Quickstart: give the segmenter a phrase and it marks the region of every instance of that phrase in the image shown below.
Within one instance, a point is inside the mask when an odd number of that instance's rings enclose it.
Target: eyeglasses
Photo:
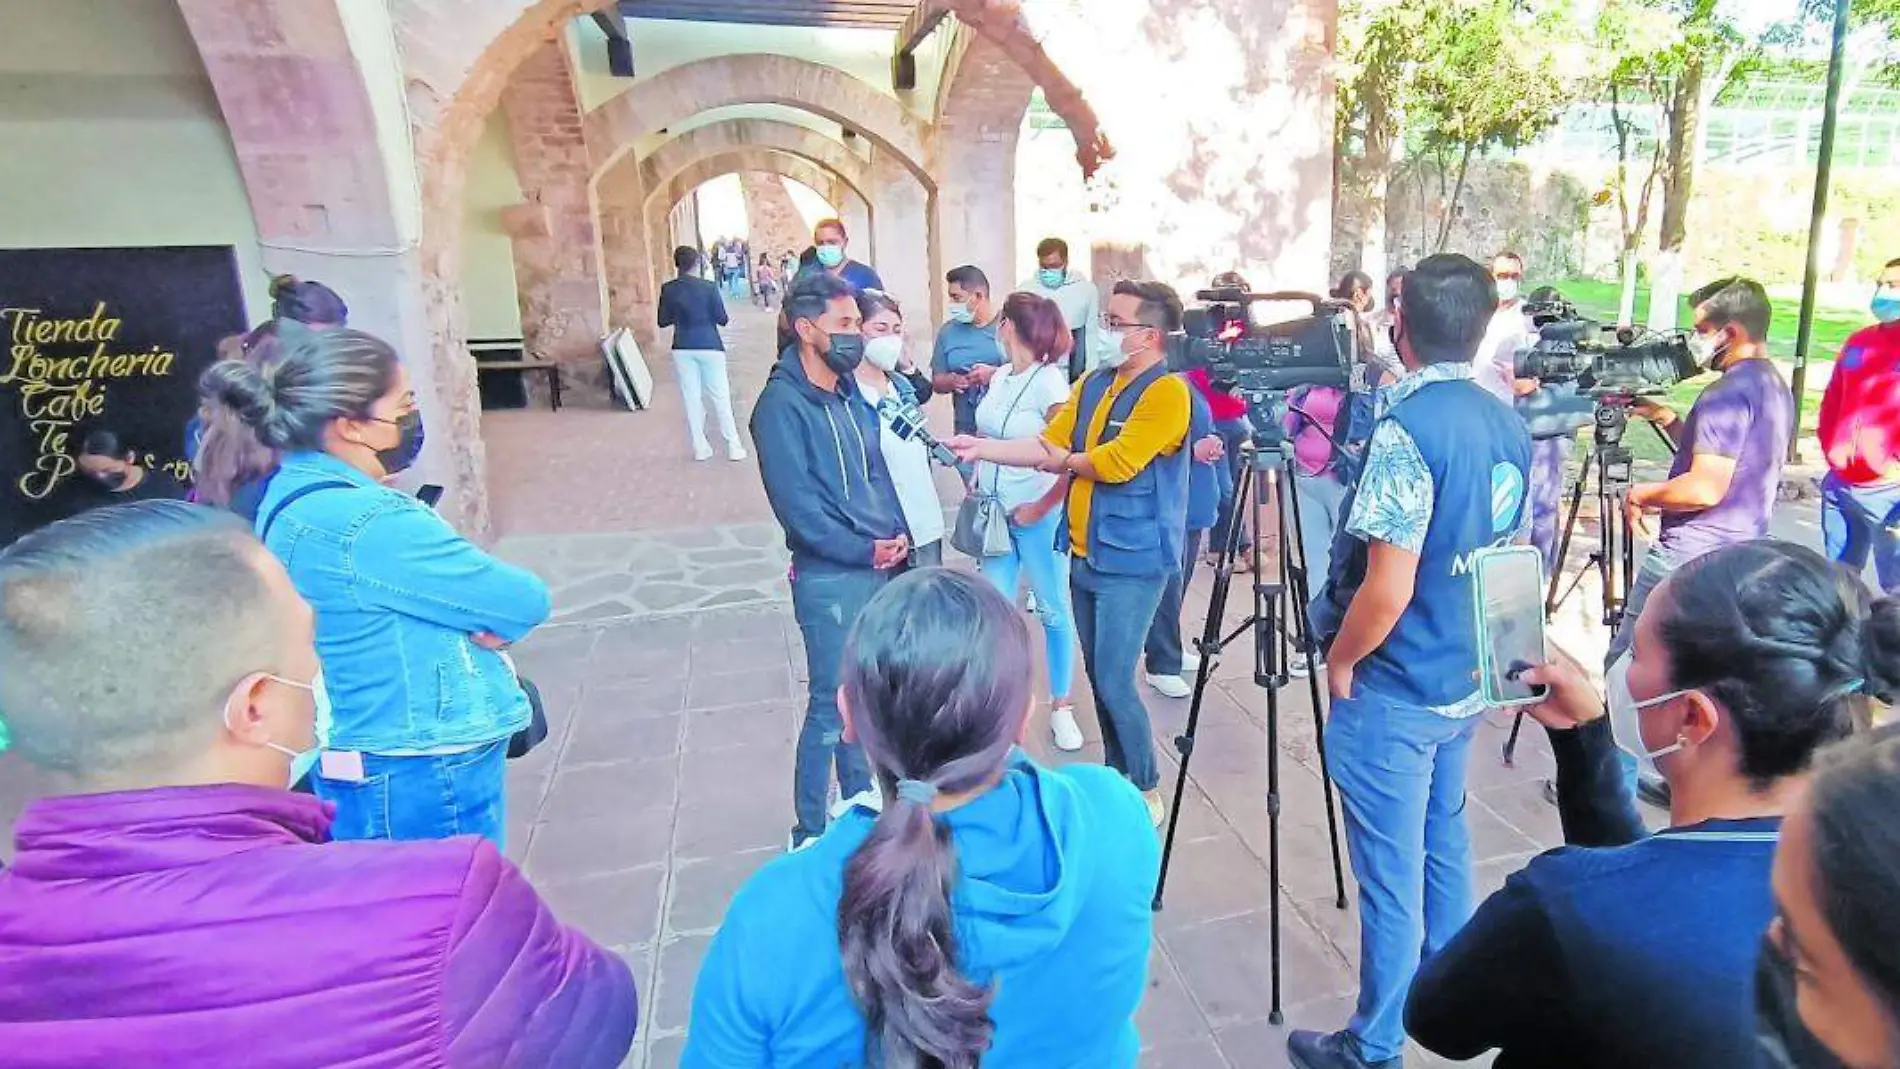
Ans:
[[[1153,325],[1135,321],[1126,321],[1112,315],[1105,313],[1099,317],[1100,326],[1104,329],[1111,330],[1152,329],[1161,329]]]

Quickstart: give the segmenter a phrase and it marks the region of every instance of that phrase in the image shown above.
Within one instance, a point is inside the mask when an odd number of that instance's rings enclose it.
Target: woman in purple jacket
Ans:
[[[232,514],[176,501],[104,507],[37,531],[0,553],[0,705],[15,746],[71,792],[33,802],[18,822],[14,865],[0,872],[0,1061],[12,1069],[148,1066],[616,1067],[635,1034],[636,994],[627,963],[559,923],[517,870],[486,840],[469,837],[427,842],[327,842],[331,807],[284,789],[319,755],[325,699],[312,639],[313,617],[278,563]]]

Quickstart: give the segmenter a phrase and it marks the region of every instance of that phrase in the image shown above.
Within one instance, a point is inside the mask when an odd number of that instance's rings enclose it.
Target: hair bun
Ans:
[[[274,449],[284,449],[287,445],[284,423],[285,414],[276,395],[274,383],[257,367],[245,359],[214,363],[201,375],[199,387],[202,396],[222,403],[256,434],[260,442]]]
[[[268,289],[268,294],[271,298],[276,299],[295,287],[299,284],[299,279],[291,274],[280,274],[272,277]]]
[[[1861,672],[1865,680],[1865,693],[1890,705],[1895,695],[1900,695],[1900,598],[1889,595],[1877,598],[1870,605],[1867,617],[1862,622],[1859,633]]]

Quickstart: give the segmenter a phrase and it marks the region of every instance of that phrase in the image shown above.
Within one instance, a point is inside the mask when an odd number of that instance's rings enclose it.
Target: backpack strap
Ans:
[[[269,532],[280,514],[297,501],[315,492],[332,489],[354,489],[354,484],[337,480],[327,480],[304,485],[289,492],[267,513],[258,528],[259,541],[267,541]]]

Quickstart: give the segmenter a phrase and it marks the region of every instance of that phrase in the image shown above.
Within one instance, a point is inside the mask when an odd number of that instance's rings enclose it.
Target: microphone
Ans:
[[[880,399],[875,410],[889,425],[895,435],[901,440],[921,442],[941,466],[954,467],[958,462],[956,455],[934,437],[927,427],[924,414],[916,404],[895,394]]]

